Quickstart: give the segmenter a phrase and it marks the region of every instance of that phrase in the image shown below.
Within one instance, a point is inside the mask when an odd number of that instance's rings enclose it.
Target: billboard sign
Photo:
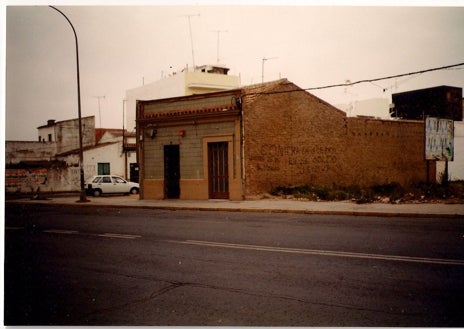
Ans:
[[[427,117],[425,121],[425,160],[448,161],[453,161],[454,153],[454,124],[453,120],[436,118],[437,117]]]

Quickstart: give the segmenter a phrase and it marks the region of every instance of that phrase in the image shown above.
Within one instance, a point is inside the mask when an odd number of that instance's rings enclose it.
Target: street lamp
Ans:
[[[66,15],[60,10],[53,6],[48,6],[58,12],[67,20],[71,27],[73,31],[75,39],[76,56],[77,74],[77,85],[78,107],[78,120],[79,130],[78,128],[79,134],[79,156],[80,178],[80,199],[76,202],[86,202],[90,201],[86,197],[84,176],[83,161],[83,155],[82,134],[83,136],[82,129],[81,108],[80,85],[79,63],[78,40],[76,32],[73,25]]]

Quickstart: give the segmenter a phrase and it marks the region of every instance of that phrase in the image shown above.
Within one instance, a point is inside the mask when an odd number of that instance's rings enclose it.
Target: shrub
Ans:
[[[291,195],[298,198],[305,198],[309,200],[339,201],[346,200],[352,200],[358,203],[367,203],[386,198],[392,202],[400,200],[405,200],[442,199],[453,198],[464,199],[464,181],[452,181],[445,185],[435,183],[427,184],[422,182],[406,188],[399,184],[394,182],[392,183],[375,185],[368,188],[363,188],[357,185],[343,186],[318,186],[304,185],[287,187],[283,186],[278,186],[271,189],[270,194],[278,196],[287,196]]]
[[[375,194],[380,197],[389,197],[391,201],[395,201],[401,199],[405,194],[405,190],[400,184],[392,182],[394,183],[383,184],[379,185],[376,185],[371,188],[374,194]]]

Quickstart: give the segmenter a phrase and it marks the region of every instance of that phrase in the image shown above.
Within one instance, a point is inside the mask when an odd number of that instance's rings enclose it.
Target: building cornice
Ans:
[[[224,105],[222,106],[216,106],[212,108],[189,109],[179,110],[157,111],[144,114],[138,121],[142,124],[157,123],[161,123],[179,121],[187,121],[205,119],[216,118],[220,118],[233,116],[237,116],[241,113],[239,109],[232,105]]]

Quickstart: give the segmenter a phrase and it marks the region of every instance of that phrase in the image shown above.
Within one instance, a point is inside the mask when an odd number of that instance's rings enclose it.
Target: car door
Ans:
[[[112,181],[110,176],[103,176],[100,181],[99,180],[98,186],[102,191],[102,193],[114,193],[113,190],[114,190]]]
[[[113,193],[129,193],[129,185],[126,181],[119,177],[115,176],[111,176]]]

